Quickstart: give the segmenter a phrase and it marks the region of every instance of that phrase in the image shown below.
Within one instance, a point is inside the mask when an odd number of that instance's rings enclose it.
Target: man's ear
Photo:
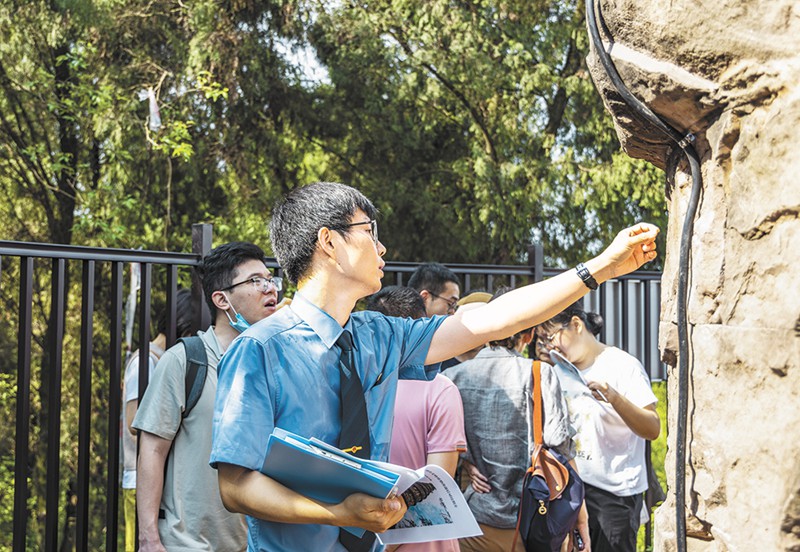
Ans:
[[[230,303],[225,295],[222,291],[216,291],[212,293],[211,298],[213,303],[217,309],[225,311],[230,307]]]
[[[521,334],[520,337],[521,342],[525,344],[530,344],[533,340],[535,332],[535,327]]]
[[[326,227],[323,227],[318,230],[317,237],[317,242],[320,249],[324,254],[330,257],[334,257],[334,252],[335,246],[333,242],[333,231]]]
[[[427,304],[428,300],[428,299],[432,297],[429,291],[424,289],[419,292],[419,293],[425,303]]]

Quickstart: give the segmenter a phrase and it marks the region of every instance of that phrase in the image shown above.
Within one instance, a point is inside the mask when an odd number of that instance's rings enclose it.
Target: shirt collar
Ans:
[[[518,357],[523,358],[521,354],[514,349],[510,349],[503,347],[492,347],[488,345],[479,351],[475,358],[479,357],[484,358],[490,358],[505,357],[514,356]]]
[[[315,332],[329,349],[333,347],[343,331],[343,329],[334,318],[304,297],[300,292],[296,292],[289,307],[299,317]],[[352,324],[350,318],[344,327],[352,332]],[[357,350],[358,346],[354,338],[354,346]]]
[[[203,341],[211,347],[212,351],[216,354],[217,358],[221,358],[223,351],[215,332],[215,328],[212,324],[204,333],[201,329],[196,334],[203,339]]]

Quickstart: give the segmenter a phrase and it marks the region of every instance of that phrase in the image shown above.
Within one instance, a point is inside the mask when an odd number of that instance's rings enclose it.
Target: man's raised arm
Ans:
[[[585,295],[590,290],[574,268],[552,278],[511,291],[482,307],[466,312],[461,317],[457,314],[444,321],[434,335],[426,360],[426,364],[433,364],[453,357],[488,341],[504,338],[548,320]],[[621,231],[601,254],[585,263],[586,268],[598,284],[632,272],[656,257],[655,240],[659,230],[655,225],[641,223]]]

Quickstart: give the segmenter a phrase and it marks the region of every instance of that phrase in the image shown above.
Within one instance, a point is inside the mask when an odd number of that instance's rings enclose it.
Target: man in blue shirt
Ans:
[[[459,316],[412,320],[387,317],[374,312],[351,312],[358,300],[380,290],[386,249],[377,237],[376,209],[366,197],[350,186],[334,183],[318,183],[295,189],[276,205],[270,226],[273,249],[286,274],[299,287],[291,305],[245,331],[230,347],[220,363],[211,463],[219,469],[220,493],[227,509],[248,514],[249,551],[346,551],[339,541],[339,527],[358,527],[382,533],[402,518],[407,507],[401,498],[380,499],[356,493],[338,504],[327,504],[299,495],[262,473],[268,438],[275,427],[337,445],[341,431],[339,350],[335,343],[345,329],[353,336],[355,367],[362,384],[368,414],[371,457],[382,461],[388,458],[397,378],[433,379],[438,363],[486,342],[501,339],[549,319],[603,281],[632,271],[655,257],[656,227],[644,223],[622,231],[603,253],[572,270],[543,282],[512,291],[490,304]]]

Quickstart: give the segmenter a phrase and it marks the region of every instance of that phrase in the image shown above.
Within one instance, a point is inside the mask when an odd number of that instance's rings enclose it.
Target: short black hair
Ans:
[[[201,278],[205,299],[213,318],[216,309],[211,296],[216,291],[225,289],[231,285],[237,269],[240,265],[250,260],[258,260],[266,265],[267,257],[261,248],[251,242],[230,242],[219,246],[211,250],[208,255],[203,258],[197,269],[198,274]]]
[[[577,301],[552,318],[542,324],[541,326],[548,329],[553,327],[567,325],[572,319],[574,315],[581,319],[589,332],[597,338],[604,327],[604,320],[601,314],[585,311],[583,305],[583,299]]]
[[[176,337],[183,337],[191,335],[194,321],[198,318],[197,313],[192,300],[191,290],[184,288],[177,290],[176,301]],[[167,328],[167,315],[166,308],[163,308],[157,324],[157,332],[166,334]]]
[[[400,317],[406,317],[415,319],[425,317],[426,313],[425,303],[420,294],[415,290],[409,287],[395,286],[387,286],[374,294],[367,298],[366,309],[379,312],[389,316]]]
[[[346,237],[350,229],[345,226],[350,223],[357,210],[362,210],[371,220],[377,217],[377,210],[368,198],[354,188],[337,182],[317,182],[293,190],[279,201],[273,210],[270,228],[272,247],[278,261],[291,281],[295,283],[309,270],[313,255],[316,249],[318,231],[324,227],[341,232]]]
[[[460,286],[460,281],[454,272],[440,263],[430,262],[420,265],[414,272],[408,282],[408,286],[420,292],[426,290],[434,294],[441,294],[447,282],[452,282]]]

